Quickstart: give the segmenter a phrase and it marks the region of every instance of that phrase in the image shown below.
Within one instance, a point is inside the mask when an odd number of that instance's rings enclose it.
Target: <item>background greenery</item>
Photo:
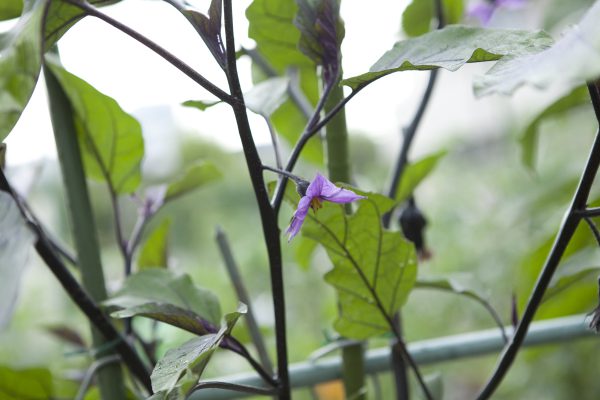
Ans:
[[[482,290],[509,325],[513,295],[522,307],[575,187],[597,126],[589,105],[582,105],[541,123],[535,170],[523,165],[519,140],[528,123],[549,101],[542,93],[490,102],[495,120],[492,125],[475,117],[469,129],[443,129],[448,112],[470,112],[446,101],[455,84],[469,86],[476,67],[457,75],[445,72],[434,94],[442,97],[445,104],[433,103],[420,136],[436,135],[418,144],[417,154],[448,151],[431,174],[414,193],[429,222],[426,241],[434,256],[419,266],[419,277],[449,275]],[[203,136],[178,129],[180,169],[165,180],[173,179],[198,160],[213,162],[223,173],[223,178],[164,207],[149,228],[171,218],[169,242],[169,264],[172,269],[189,273],[196,283],[217,292],[224,310],[234,310],[237,303],[214,240],[216,226],[222,227],[230,239],[269,347],[273,348],[272,316],[264,246],[253,195],[241,153],[225,151]],[[0,364],[18,368],[48,366],[66,394],[74,384],[65,379],[79,376],[90,361],[89,355],[49,333],[49,327],[64,326],[75,330],[90,344],[86,321],[38,259],[32,254],[22,285],[17,308],[9,327],[0,332]],[[600,388],[596,370],[598,343],[590,339],[524,350],[494,399],[595,399]],[[335,295],[321,278],[331,267],[325,254],[318,249],[308,264],[301,266],[296,256],[301,240],[284,247],[290,359],[301,362],[334,335],[331,325],[336,315]],[[416,289],[403,312],[407,341],[411,341],[493,327],[491,319],[475,302],[449,294]],[[8,169],[14,181],[25,175],[25,169],[38,171],[28,196],[32,206],[55,235],[72,247],[58,167],[53,161],[37,165]],[[384,191],[393,161],[388,141],[374,140],[366,132],[351,132],[352,167],[356,186],[365,190]],[[447,399],[472,398],[493,367],[496,356],[488,356],[424,367],[425,374],[441,374]],[[93,199],[109,289],[118,287],[122,275],[120,255],[116,249],[111,205],[103,185],[92,184]],[[544,304],[537,318],[548,318],[591,311],[597,303],[596,272],[592,272],[581,282]],[[599,266],[595,241],[584,226],[558,274]],[[206,374],[216,376],[246,370],[246,364],[234,356],[217,352]],[[191,334],[160,324],[156,333],[161,339],[159,354],[191,338]],[[559,29],[565,22],[557,17],[562,3],[552,1],[543,20],[547,29]],[[126,228],[131,229],[136,213],[133,199],[122,199]],[[382,398],[392,398],[391,378],[383,373],[379,383]],[[318,167],[307,163],[299,168],[299,174],[311,179]],[[152,334],[153,324],[143,319],[135,322],[148,338]],[[281,212],[280,226],[285,228],[293,210],[286,205]],[[386,337],[370,342],[373,347],[386,346]],[[240,323],[235,332],[241,338],[248,337]],[[294,398],[311,398],[305,389]],[[270,148],[260,149],[268,159]],[[393,97],[376,101],[395,101]],[[377,392],[371,381],[371,393]],[[566,20],[575,18],[568,12]]]

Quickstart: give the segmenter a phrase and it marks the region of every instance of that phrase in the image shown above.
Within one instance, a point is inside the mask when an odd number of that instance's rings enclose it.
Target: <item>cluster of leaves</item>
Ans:
[[[403,25],[410,38],[398,42],[365,73],[343,79],[341,83],[356,91],[389,74],[402,71],[444,69],[454,72],[467,63],[498,61],[485,75],[474,83],[477,95],[497,93],[510,94],[524,84],[540,87],[562,84],[569,93],[536,116],[522,135],[525,163],[532,168],[538,126],[543,119],[588,102],[580,83],[600,75],[599,36],[594,22],[600,15],[600,2],[591,7],[577,29],[568,32],[555,42],[546,32],[505,30],[455,25],[431,32],[433,9],[430,1],[414,0],[404,13]],[[140,124],[113,100],[63,68],[55,57],[43,54],[84,14],[80,9],[65,2],[26,0],[22,10],[12,2],[0,9],[2,20],[22,15],[18,25],[0,37],[0,139],[4,139],[14,126],[30,98],[43,65],[58,82],[73,112],[68,116],[76,131],[87,178],[104,182],[115,197],[140,191],[142,180],[140,168],[144,147]],[[414,246],[399,233],[382,228],[382,216],[408,198],[446,152],[437,152],[409,165],[393,199],[351,188],[367,197],[351,215],[346,208],[330,204],[308,218],[302,235],[319,243],[326,251],[333,266],[324,279],[336,289],[341,310],[334,328],[348,338],[365,339],[394,331],[393,316],[404,305],[412,289],[419,286],[453,291],[480,300],[482,296],[445,280],[418,283]],[[247,10],[250,37],[256,41],[255,86],[245,97],[247,108],[264,117],[285,140],[295,144],[307,120],[306,106],[315,107],[319,98],[317,66],[322,68],[324,80],[330,85],[338,78],[341,56],[339,49],[344,33],[337,0],[254,0]],[[110,315],[116,318],[147,317],[182,329],[199,336],[168,352],[155,366],[151,379],[155,399],[183,396],[196,383],[216,348],[234,346],[226,340],[246,307],[222,316],[217,298],[207,290],[194,285],[189,277],[160,268],[168,265],[166,245],[170,225],[166,219],[148,237],[138,259],[139,268],[104,305],[119,308]],[[0,265],[23,265],[25,252],[33,240],[13,199],[0,192],[0,233]],[[143,196],[142,225],[146,223],[164,204],[220,176],[212,164],[193,166],[181,179],[169,185],[147,188]],[[212,1],[208,16],[192,10],[185,10],[223,70],[227,67],[221,34],[221,1]],[[598,270],[588,268],[558,279],[548,298]],[[22,373],[40,384],[7,391],[21,394],[21,389],[48,393],[47,373],[33,370]],[[445,0],[443,4],[451,22],[459,22],[464,8],[462,1]],[[318,140],[311,140],[303,153],[308,161],[322,163],[322,148]],[[2,284],[14,291],[18,286],[20,270],[16,268]],[[185,105],[205,109],[215,103],[189,101]],[[14,292],[1,291],[7,305],[15,300]],[[572,245],[575,251],[585,247],[583,240]],[[23,397],[36,397],[38,393],[22,392]],[[0,325],[10,317],[0,313]],[[296,204],[298,198],[288,193],[288,198]],[[11,371],[0,372],[8,377]]]

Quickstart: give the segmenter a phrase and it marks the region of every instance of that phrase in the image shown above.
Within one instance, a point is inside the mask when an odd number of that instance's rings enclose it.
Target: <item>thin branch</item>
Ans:
[[[134,349],[129,345],[83,288],[79,284],[55,252],[54,248],[47,240],[42,230],[34,221],[26,219],[38,238],[35,244],[36,251],[58,280],[69,296],[90,321],[102,334],[108,342],[116,341],[115,348],[132,373],[137,377],[147,390],[152,391],[149,372]],[[17,197],[0,168],[0,190],[7,192],[17,201]]]
[[[197,83],[209,92],[224,102],[230,104],[235,101],[233,97],[219,88],[196,71],[184,62],[165,49],[141,34],[107,15],[99,11],[87,3],[76,0],[65,0],[66,2],[79,8],[86,12],[87,15],[95,17],[105,22],[136,40],[153,51]]]
[[[505,342],[508,342],[508,336],[505,329],[504,325],[499,315],[492,305],[487,301],[483,298],[466,293],[461,292],[447,289],[433,284],[428,284],[428,282],[420,282],[418,281],[415,287],[417,289],[428,289],[444,291],[453,294],[466,297],[475,301],[482,305],[490,315],[498,327]]]
[[[247,305],[247,312],[245,315],[245,320],[254,345],[258,353],[260,361],[265,369],[272,374],[273,368],[270,360],[268,354],[264,340],[254,314],[250,298],[247,291],[238,269],[237,264],[234,259],[227,237],[221,228],[217,226],[216,231],[216,239],[222,256],[232,283],[237,294],[238,300]]]
[[[265,121],[268,127],[268,128],[271,138],[275,161],[278,168],[281,169],[283,168],[282,162],[281,153],[278,141],[277,134],[273,125],[270,121],[269,118],[265,117]]]
[[[598,244],[599,246],[600,244],[600,232],[595,224],[591,219],[590,217],[584,216],[583,218],[590,228],[595,239]]]
[[[328,85],[325,89],[312,116],[306,126],[298,141],[294,147],[286,164],[285,171],[290,172],[292,171],[297,161],[302,150],[310,138],[316,134],[325,124],[319,124],[320,114],[323,109],[332,89],[332,85]],[[283,199],[287,178],[284,177],[278,180],[278,184],[275,190],[275,194],[272,203],[275,214],[278,215]],[[343,107],[337,107],[337,108],[335,113],[331,112],[327,121],[328,121]],[[320,125],[322,126],[317,129],[315,128]]]
[[[273,387],[278,387],[278,382],[273,377],[270,372],[267,372],[259,362],[253,358],[244,345],[232,336],[226,336],[226,339],[222,345],[222,347],[227,349],[245,358],[248,362],[264,381]]]
[[[250,394],[259,395],[277,395],[277,389],[266,389],[258,387],[246,385],[236,384],[224,382],[212,381],[207,381],[205,382],[201,382],[194,386],[186,395],[186,399],[188,399],[192,393],[203,389],[207,389],[212,388],[233,391]]]
[[[438,75],[438,70],[435,69],[430,72],[428,83],[416,112],[409,126],[404,129],[403,134],[403,141],[394,170],[393,175],[388,193],[388,197],[394,198],[408,161],[408,154],[417,132],[419,126],[432,94]],[[389,227],[389,222],[385,225]]]
[[[44,229],[42,224],[39,218],[35,214],[28,203],[23,196],[15,192],[15,195],[17,199],[17,204],[21,206],[21,210],[22,214],[25,218],[33,221],[43,232],[45,237],[50,244],[56,252],[72,265],[77,267],[77,259],[75,255],[70,250],[66,248],[53,237]]]
[[[544,296],[546,290],[571,239],[580,221],[581,212],[585,210],[590,191],[600,164],[600,128],[598,131],[584,170],[570,206],[560,228],[554,243],[529,299],[522,317],[510,341],[504,350],[490,378],[477,397],[478,400],[483,400],[491,397],[500,384],[513,362],[524,341],[527,331]],[[597,118],[600,123],[600,94],[596,84],[587,84]]]
[[[599,217],[600,215],[600,207],[595,207],[593,208],[588,208],[577,212],[578,214],[579,215],[583,217]]]
[[[106,365],[113,363],[117,363],[120,361],[120,357],[117,355],[111,355],[95,360],[97,361],[93,362],[87,370],[77,393],[75,400],[83,400],[88,390],[97,371]]]

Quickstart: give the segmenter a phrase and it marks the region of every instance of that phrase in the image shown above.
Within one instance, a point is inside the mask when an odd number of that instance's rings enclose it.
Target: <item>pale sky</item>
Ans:
[[[240,149],[239,141],[231,112],[227,106],[218,106],[204,112],[179,106],[182,102],[191,99],[211,99],[210,95],[188,78],[149,50],[105,23],[89,16],[71,29],[60,41],[60,50],[63,63],[68,70],[86,80],[102,92],[115,98],[127,112],[134,113],[143,108],[161,105],[170,105],[175,122],[186,129],[211,138],[230,149]],[[428,72],[403,72],[379,80],[354,98],[347,106],[348,123],[351,131],[368,132],[382,148],[395,149],[399,140],[399,129],[411,119],[428,77]],[[119,20],[129,25],[158,43],[195,68],[222,88],[227,88],[224,76],[197,35],[184,18],[166,3],[159,1],[128,0],[102,10]],[[400,26],[401,14],[408,1],[370,0],[367,7],[363,1],[343,1],[342,9],[346,33],[343,46],[344,76],[350,76],[366,72],[373,63],[400,38]],[[472,74],[484,72],[489,66],[469,66],[449,80],[444,72],[441,81],[449,84],[450,90],[438,90],[430,107],[438,114],[437,120],[425,119],[422,129],[436,131],[463,130],[472,125],[473,114],[486,118],[490,112],[490,103],[495,114],[500,110],[496,102],[507,103],[494,98],[478,101],[473,98],[470,81]],[[10,166],[47,158],[56,158],[43,85],[38,85],[33,97],[14,130],[6,140],[9,147],[7,159]],[[250,2],[237,0],[234,4],[236,16],[235,24],[238,43],[251,47],[253,42],[247,38],[247,22],[243,13]],[[261,118],[257,117],[252,119],[256,142],[263,143],[270,141],[266,127]],[[239,67],[243,85],[250,88],[249,61],[243,57]],[[436,134],[425,135],[416,142],[417,150],[421,143],[431,143]],[[208,8],[209,0],[192,1],[201,11]]]

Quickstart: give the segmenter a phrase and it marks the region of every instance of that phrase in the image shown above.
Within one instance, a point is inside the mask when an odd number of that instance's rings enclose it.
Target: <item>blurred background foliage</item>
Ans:
[[[470,113],[448,94],[457,85],[470,86],[472,76],[482,70],[476,65],[456,74],[444,72],[434,95],[440,96],[425,115],[426,123],[418,135],[429,139],[418,144],[417,153],[423,155],[443,150],[448,152],[414,193],[428,219],[427,244],[434,257],[419,265],[419,277],[450,276],[484,293],[506,324],[510,324],[513,298],[520,312],[525,303],[577,183],[597,127],[590,104],[584,104],[543,120],[540,124],[535,169],[524,166],[519,140],[531,120],[560,95],[528,92],[513,99],[494,99],[491,123],[474,114],[469,128],[443,130],[449,113]],[[145,186],[174,179],[197,161],[213,162],[223,174],[222,178],[166,206],[153,220],[146,233],[166,219],[171,219],[168,252],[170,269],[189,273],[196,283],[217,293],[224,310],[234,310],[237,302],[215,242],[215,230],[218,225],[227,233],[253,302],[253,306],[270,348],[274,345],[271,300],[265,249],[253,194],[241,152],[226,150],[198,132],[175,126],[170,133],[177,145],[169,157],[178,160],[169,176],[154,173],[158,165],[145,165]],[[0,363],[15,368],[49,367],[59,390],[67,396],[78,386],[68,379],[79,377],[91,360],[88,352],[56,335],[56,328],[69,328],[90,343],[86,321],[41,262],[32,253],[13,319],[0,334]],[[598,341],[588,339],[523,350],[494,399],[597,399],[600,388],[597,372]],[[321,278],[331,267],[325,253],[318,248],[306,265],[297,254],[304,242],[300,240],[284,246],[289,351],[292,362],[304,360],[335,336],[331,326],[337,312],[334,292]],[[494,327],[492,319],[477,303],[453,294],[415,289],[402,313],[407,342]],[[54,160],[7,169],[11,178],[26,190],[30,204],[55,237],[72,247],[58,167]],[[351,161],[355,185],[361,189],[383,192],[387,184],[394,155],[388,142],[370,137],[368,132],[351,131]],[[445,399],[471,399],[496,363],[493,355],[432,365],[423,369],[426,374],[442,377]],[[104,185],[90,184],[109,289],[116,289],[122,280],[121,257],[115,244],[112,211]],[[596,270],[591,270],[585,277],[542,305],[537,318],[542,319],[592,311],[597,302]],[[558,272],[559,276],[600,266],[597,245],[586,225],[582,224]],[[544,28],[554,32],[577,20],[590,1],[536,1],[548,10],[539,17]],[[145,337],[160,337],[159,355],[193,336],[187,332],[139,318],[134,322]],[[235,356],[219,351],[209,365],[206,376],[216,376],[248,370],[246,364]],[[383,374],[369,381],[369,393],[382,399],[394,397],[390,374]],[[122,198],[126,230],[133,228],[136,211],[134,198]],[[317,168],[306,162],[296,172],[311,179]],[[281,212],[280,227],[286,227],[293,210],[285,204]],[[336,399],[337,388],[320,388],[323,399]],[[243,341],[250,342],[242,323],[233,333]],[[312,399],[310,390],[299,390],[293,398]],[[371,347],[387,346],[386,337],[369,342]],[[273,160],[270,147],[260,148],[265,160]],[[145,129],[145,112],[138,113]],[[152,162],[161,163],[160,151]],[[434,138],[427,127],[435,126]],[[598,188],[591,197],[600,199]],[[393,97],[373,101],[394,101]]]

